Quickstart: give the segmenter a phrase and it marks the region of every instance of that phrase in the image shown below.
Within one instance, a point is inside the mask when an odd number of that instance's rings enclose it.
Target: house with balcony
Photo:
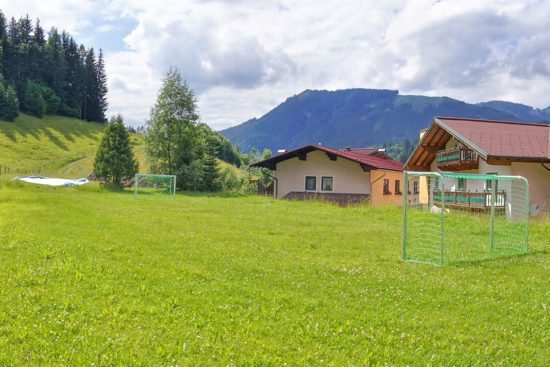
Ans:
[[[251,167],[265,168],[273,171],[274,183],[274,197],[286,199],[321,199],[342,204],[369,202],[373,205],[398,205],[402,204],[403,184],[403,163],[394,160],[387,156],[384,151],[375,148],[335,149],[320,145],[309,145],[289,151],[285,151],[268,159],[252,164]]]
[[[540,211],[550,211],[550,125],[450,117],[435,117],[430,126],[421,132],[420,142],[405,164],[405,170],[414,171],[469,173],[496,175],[523,176],[529,180],[529,197],[530,205]],[[458,178],[441,194],[445,196],[446,206],[450,207],[482,210],[490,206],[491,181],[479,182],[469,186],[466,180]],[[495,202],[497,207],[505,208],[509,199],[507,191],[497,188]],[[413,182],[413,200],[422,201],[422,182]]]

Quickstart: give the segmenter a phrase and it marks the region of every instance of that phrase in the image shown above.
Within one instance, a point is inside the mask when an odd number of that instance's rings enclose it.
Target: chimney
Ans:
[[[350,147],[346,147],[345,150],[347,151],[351,151],[351,148]]]

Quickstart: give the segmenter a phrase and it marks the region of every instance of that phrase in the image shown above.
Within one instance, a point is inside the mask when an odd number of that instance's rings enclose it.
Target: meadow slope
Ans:
[[[0,174],[5,178],[34,173],[71,178],[87,177],[91,172],[96,151],[103,133],[104,125],[61,116],[45,116],[41,119],[27,115],[22,114],[13,122],[0,121]],[[135,152],[141,167],[145,167],[143,138],[139,135],[131,134]]]
[[[262,197],[179,195],[174,199],[155,195],[135,197],[128,193],[107,192],[94,185],[71,189],[42,188],[11,182],[0,182],[0,319],[0,365],[270,365],[436,365],[440,366],[473,365],[544,366],[550,358],[549,221],[531,223],[531,247],[528,255],[483,262],[439,267],[403,262],[400,257],[400,210],[363,207],[341,208],[322,203],[278,201]]]

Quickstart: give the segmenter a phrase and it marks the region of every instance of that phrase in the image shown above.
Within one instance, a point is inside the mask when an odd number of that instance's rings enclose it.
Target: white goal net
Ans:
[[[144,174],[136,174],[134,180],[134,195],[143,194],[151,194],[160,193],[167,194],[172,196],[175,195],[176,187],[176,175]]]

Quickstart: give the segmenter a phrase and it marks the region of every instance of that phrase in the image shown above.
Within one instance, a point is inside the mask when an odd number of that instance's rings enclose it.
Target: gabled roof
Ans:
[[[325,152],[330,159],[334,160],[339,157],[358,163],[366,171],[373,169],[380,169],[396,171],[403,171],[403,163],[393,160],[384,154],[379,152],[374,148],[349,149],[335,149],[319,145],[308,145],[272,157],[268,159],[252,164],[251,167],[261,167],[275,170],[277,163],[297,157],[305,159],[306,154],[316,150]]]
[[[435,157],[437,151],[444,149],[446,143],[453,137],[469,148],[475,151],[486,161],[493,160],[521,161],[530,162],[550,162],[550,125],[544,124],[532,124],[516,122],[445,117],[435,117],[430,127],[405,165],[406,169],[427,168]]]

